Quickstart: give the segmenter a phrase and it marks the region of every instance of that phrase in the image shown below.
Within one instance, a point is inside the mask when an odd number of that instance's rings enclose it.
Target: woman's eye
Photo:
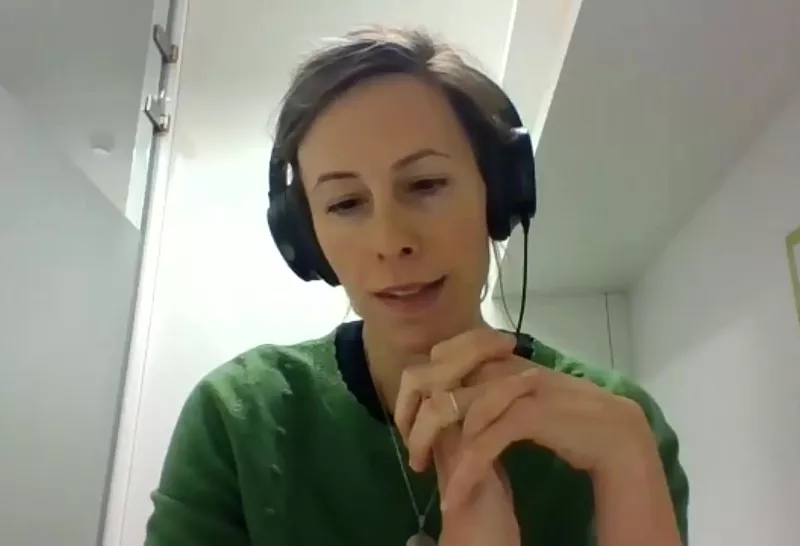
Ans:
[[[349,199],[344,199],[330,205],[327,209],[329,213],[340,214],[345,214],[354,210],[360,204],[360,200],[353,198],[347,198]]]
[[[411,183],[411,187],[413,191],[419,191],[425,193],[433,193],[446,185],[448,181],[444,178],[428,178],[424,179],[419,179]]]

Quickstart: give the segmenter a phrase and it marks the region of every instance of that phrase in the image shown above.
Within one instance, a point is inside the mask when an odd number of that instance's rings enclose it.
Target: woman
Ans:
[[[480,295],[488,274],[490,239],[507,238],[514,206],[525,224],[534,204],[502,198],[527,192],[512,184],[533,183],[519,168],[533,170],[530,145],[519,130],[504,93],[451,50],[420,32],[372,29],[352,33],[311,57],[297,72],[279,118],[271,176],[270,228],[290,266],[302,277],[342,284],[362,321],[344,324],[327,336],[288,347],[262,346],[211,372],[192,392],[176,426],[149,522],[148,546],[331,545],[527,545],[676,546],[685,542],[688,483],[678,460],[678,441],[653,400],[635,384],[613,372],[569,359],[541,342],[491,329],[480,316]],[[287,164],[296,176],[286,189]],[[521,351],[520,339],[531,340],[527,351]]]

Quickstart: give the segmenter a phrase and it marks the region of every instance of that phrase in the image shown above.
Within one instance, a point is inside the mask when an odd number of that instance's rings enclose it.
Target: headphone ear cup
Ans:
[[[303,214],[298,214],[298,211],[307,212],[307,207],[297,195],[298,191],[291,191],[291,186],[286,191],[274,197],[270,201],[267,214],[268,224],[274,241],[281,255],[294,273],[304,281],[323,280],[332,286],[337,286],[340,282],[325,258],[313,232],[313,228],[310,224],[310,216]]]
[[[486,184],[487,224],[489,236],[494,241],[505,241],[509,236],[514,226],[512,225],[513,190],[515,183],[511,178],[513,174],[513,170],[509,168],[508,162],[514,158],[508,156],[505,146],[501,144],[492,132],[479,140],[481,153],[479,162],[482,175]]]
[[[527,129],[519,127],[514,129],[515,135],[512,141],[507,144],[509,157],[508,166],[514,171],[509,174],[509,180],[514,184],[512,208],[514,217],[513,224],[514,228],[519,223],[527,224],[536,214],[538,205],[537,198],[537,187],[535,157],[531,138]]]
[[[509,237],[516,226],[534,217],[537,207],[535,169],[533,152],[529,135],[524,129],[519,129],[511,141],[498,145],[495,140],[494,147],[489,143],[483,148],[487,152],[482,161],[482,171],[487,184],[487,219],[489,235],[494,241],[504,241]]]
[[[286,193],[271,197],[267,213],[267,219],[271,234],[277,248],[283,258],[292,271],[303,280],[308,281],[316,279],[316,275],[304,260],[298,247],[290,215],[286,201]]]
[[[490,238],[495,241],[503,241],[509,237],[511,230],[511,226],[509,222],[508,203],[507,204],[508,186],[507,175],[500,166],[496,157],[485,157],[481,170],[486,184],[487,218],[487,225]],[[487,156],[497,154],[489,152]]]
[[[341,283],[331,267],[319,244],[314,228],[310,210],[306,198],[298,189],[301,183],[297,180],[287,188],[286,194],[287,213],[292,215],[290,224],[294,233],[293,238],[296,249],[304,268],[313,274],[312,280],[320,279],[332,286],[337,286]]]

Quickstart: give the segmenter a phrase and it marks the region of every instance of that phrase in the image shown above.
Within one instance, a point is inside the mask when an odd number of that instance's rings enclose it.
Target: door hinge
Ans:
[[[170,35],[161,24],[155,24],[153,28],[153,39],[161,54],[163,62],[166,64],[172,64],[178,61],[179,54],[179,47],[171,42]]]
[[[166,107],[167,99],[163,92],[157,96],[149,95],[146,98],[143,110],[153,126],[156,133],[164,133],[169,131],[171,118],[166,111]]]

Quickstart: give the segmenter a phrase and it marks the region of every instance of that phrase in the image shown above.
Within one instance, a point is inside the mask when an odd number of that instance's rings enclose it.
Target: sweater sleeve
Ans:
[[[661,409],[656,402],[643,388],[628,380],[622,380],[619,386],[616,390],[619,395],[629,398],[637,402],[645,413],[656,441],[669,488],[680,533],[684,546],[688,546],[688,519],[689,485],[687,476],[679,460],[679,442],[676,434],[667,421]]]
[[[154,510],[147,525],[146,546],[243,546],[250,544],[245,521],[234,456],[230,436],[226,425],[224,401],[211,381],[204,380],[192,391],[181,412],[168,449],[158,489],[153,493]]]

